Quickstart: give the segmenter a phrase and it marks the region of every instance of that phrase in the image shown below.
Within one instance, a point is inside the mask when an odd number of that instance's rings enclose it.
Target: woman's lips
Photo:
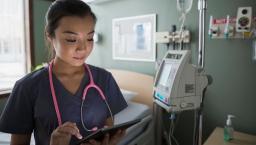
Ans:
[[[83,57],[72,57],[75,59],[79,60],[83,60],[85,58]]]

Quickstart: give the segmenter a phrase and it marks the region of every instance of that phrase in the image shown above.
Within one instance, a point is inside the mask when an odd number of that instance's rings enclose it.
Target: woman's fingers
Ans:
[[[78,139],[82,139],[82,137],[80,133],[78,128],[75,123],[69,122],[64,123],[61,127],[60,125],[59,130],[60,133],[64,133],[76,136]]]
[[[109,135],[111,134],[106,134],[103,140],[100,142],[97,141],[92,139],[93,140],[90,140],[86,143],[80,144],[83,145],[116,145],[121,139],[125,134],[125,130],[119,130],[112,136]]]
[[[89,143],[92,145],[101,145],[101,142],[99,142],[95,140],[89,140]]]
[[[102,145],[109,145],[110,135],[107,133],[104,138],[102,142]]]
[[[82,137],[75,123],[69,122],[67,122],[58,127],[52,132],[51,136],[50,145],[68,145],[70,141],[72,135],[76,136],[78,139],[82,139]]]
[[[79,144],[82,145],[92,145],[89,143],[81,143],[83,144]]]
[[[110,145],[114,145],[118,143],[125,134],[125,130],[118,130],[110,139],[109,143]]]
[[[75,126],[61,126],[58,131],[61,133],[65,134],[72,135],[76,136],[78,139],[82,139],[82,137],[77,127]]]

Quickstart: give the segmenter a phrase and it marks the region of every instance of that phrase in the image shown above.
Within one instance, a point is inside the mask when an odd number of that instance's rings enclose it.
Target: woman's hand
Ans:
[[[109,134],[106,134],[103,140],[101,141],[103,142],[99,142],[95,140],[90,140],[88,141],[90,142],[86,143],[80,145],[116,145],[121,139],[125,134],[125,130],[118,130],[113,136],[109,136]]]
[[[72,135],[76,136],[78,139],[82,139],[82,137],[80,133],[79,134],[79,129],[77,127],[75,123],[69,122],[65,122],[64,124],[58,127],[52,132],[50,141],[50,145],[69,145],[70,141]]]
[[[103,145],[116,145],[122,138],[125,134],[125,130],[118,130],[113,136],[109,137],[109,135],[107,134],[104,139],[103,141]],[[111,138],[109,139],[111,140],[106,140],[108,139]]]

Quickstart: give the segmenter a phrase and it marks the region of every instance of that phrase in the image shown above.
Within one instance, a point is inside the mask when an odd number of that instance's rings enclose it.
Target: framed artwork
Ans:
[[[113,59],[120,60],[142,61],[155,61],[156,55],[155,37],[156,27],[156,14],[148,14],[150,15],[132,16],[134,17],[117,18],[112,20],[112,47]]]

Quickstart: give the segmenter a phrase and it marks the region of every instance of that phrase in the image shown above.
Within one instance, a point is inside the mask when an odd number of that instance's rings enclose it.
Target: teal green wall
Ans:
[[[48,53],[46,47],[45,48],[44,30],[45,18],[45,14],[47,10],[50,3],[49,1],[41,0],[34,0],[33,5],[33,10],[34,14],[33,18],[34,28],[34,37],[35,59],[35,64],[41,64],[41,63],[46,61],[48,57]]]
[[[244,40],[240,39],[232,40],[213,40],[206,38],[206,58],[205,71],[213,77],[213,84],[209,86],[206,93],[204,113],[204,137],[205,139],[216,126],[224,126],[226,115],[230,113],[236,115],[236,119],[234,121],[235,129],[241,131],[249,133],[256,134],[256,116],[254,110],[256,109],[255,105],[256,99],[256,63],[253,63],[251,57],[252,53],[251,40]],[[95,30],[102,35],[102,41],[96,45],[94,50],[88,61],[89,63],[103,67],[110,67],[135,71],[153,75],[155,74],[154,63],[150,62],[143,62],[112,60],[112,51],[111,46],[112,40],[111,29],[112,19],[115,18],[157,13],[157,31],[165,31],[170,30],[172,24],[179,24],[179,14],[176,9],[176,0],[114,0],[110,2],[91,6],[98,18],[98,22]],[[34,0],[34,21],[36,65],[46,60],[47,56],[44,45],[43,33],[44,25],[44,15],[50,2],[39,0]],[[209,15],[219,18],[224,18],[228,14],[231,16],[236,16],[238,6],[252,6],[254,10],[254,17],[256,14],[256,3],[252,0],[208,0],[207,21],[209,20]],[[194,0],[194,4],[192,9],[187,18],[186,25],[188,29],[192,31],[192,38],[191,49],[193,50],[194,62],[196,62],[198,39],[198,21],[197,0]],[[185,144],[191,141],[191,135],[186,134],[188,129],[192,130],[193,115],[184,113],[184,117],[180,121],[177,130],[178,139],[180,139],[181,144]],[[157,45],[157,58],[161,60],[166,50],[165,45]],[[208,30],[208,21],[206,27]]]
[[[206,72],[213,76],[213,84],[208,89],[206,93],[204,115],[205,113],[205,120],[204,125],[208,134],[215,126],[223,126],[225,123],[226,115],[230,113],[236,115],[236,119],[234,121],[235,129],[241,131],[249,133],[256,134],[256,116],[254,111],[256,108],[254,102],[256,102],[256,63],[252,61],[252,41],[239,39],[234,40],[213,40],[207,39],[206,43]],[[256,5],[255,1],[247,0],[225,0],[225,2],[220,0],[210,0],[208,3],[208,19],[210,14],[218,18],[225,17],[225,15],[236,16],[238,6],[253,6],[253,15],[256,16]]]

